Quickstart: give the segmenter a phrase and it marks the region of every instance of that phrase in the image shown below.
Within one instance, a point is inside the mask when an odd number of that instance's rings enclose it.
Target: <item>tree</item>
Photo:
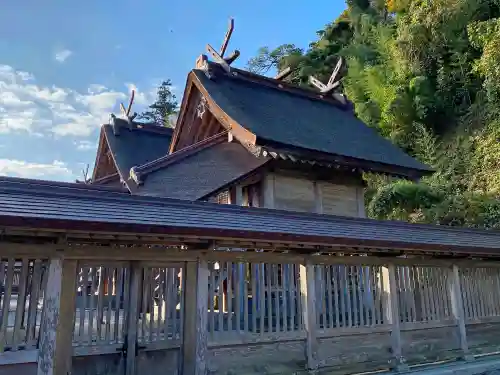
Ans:
[[[178,103],[176,97],[171,90],[172,85],[170,79],[162,82],[157,91],[157,98],[155,102],[149,106],[149,110],[143,112],[136,118],[143,120],[156,123],[163,126],[172,127],[171,121],[169,121],[171,116],[177,113]]]
[[[256,57],[252,58],[248,61],[248,66],[249,71],[259,74],[265,74],[272,70],[279,71],[286,67],[285,59],[294,56],[301,57],[303,52],[302,49],[298,48],[293,44],[284,44],[272,50],[267,47],[260,48]]]
[[[491,228],[500,226],[500,72],[500,0],[346,0],[346,10],[319,32],[307,50],[297,55],[294,44],[286,44],[273,50],[266,47],[248,65],[261,74],[272,68],[278,70],[290,65],[294,70],[287,80],[305,87],[311,74],[322,81],[328,80],[339,55],[345,58],[348,68],[343,74],[342,86],[360,119],[418,159],[433,167],[436,172],[419,183],[394,181],[366,174],[368,212],[371,217],[464,226]]]

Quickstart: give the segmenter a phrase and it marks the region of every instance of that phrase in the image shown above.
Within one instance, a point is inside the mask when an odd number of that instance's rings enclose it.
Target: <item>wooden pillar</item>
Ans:
[[[449,284],[451,301],[452,311],[454,317],[457,323],[458,333],[462,355],[462,359],[470,361],[474,359],[469,350],[467,341],[464,311],[461,287],[460,280],[460,271],[458,265],[453,265],[450,271]]]
[[[268,208],[275,208],[275,177],[273,174],[269,173],[264,177],[263,184],[263,207]]]
[[[183,345],[182,343],[183,359],[183,375],[203,375],[207,374],[206,354],[207,350],[208,295],[208,286],[209,276],[208,263],[206,259],[200,259],[195,262],[186,262],[185,271],[184,310]]]
[[[366,218],[366,211],[364,197],[364,187],[357,187],[356,190],[356,194],[358,209],[358,217]]]
[[[71,369],[73,350],[72,346],[73,326],[75,314],[76,285],[77,273],[77,260],[51,259],[49,264],[47,284],[45,290],[45,295],[43,317],[41,324],[41,329],[38,356],[38,364],[37,375],[66,375],[71,373]]]
[[[143,277],[143,269],[138,262],[132,262],[129,268],[130,275],[128,281],[128,306],[125,307],[128,308],[126,324],[126,346],[127,350],[125,375],[136,375],[136,356],[135,356],[137,344],[137,332],[140,309],[141,309],[141,289]]]
[[[322,186],[321,182],[315,181],[314,182],[314,189],[315,209],[315,213],[323,214],[323,199]]]
[[[317,326],[316,315],[315,267],[308,258],[304,263],[300,265],[300,287],[302,311],[304,326],[306,333],[306,365],[308,370],[314,370],[318,368],[318,343],[316,335],[316,328]]]
[[[243,196],[243,189],[241,185],[236,185],[235,188],[235,202],[230,202],[236,205],[242,206],[244,205]]]
[[[402,344],[400,326],[400,317],[398,300],[396,278],[396,268],[394,264],[388,264],[390,265],[381,268],[381,288],[383,291],[383,314],[384,322],[391,325],[391,344],[394,363],[394,368],[399,371],[403,371],[408,369],[408,367],[405,363],[402,353]]]

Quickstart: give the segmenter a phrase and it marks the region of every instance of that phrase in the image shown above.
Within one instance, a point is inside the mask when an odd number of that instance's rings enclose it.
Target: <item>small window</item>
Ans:
[[[216,203],[221,204],[230,204],[230,198],[229,191],[223,191],[216,196]]]

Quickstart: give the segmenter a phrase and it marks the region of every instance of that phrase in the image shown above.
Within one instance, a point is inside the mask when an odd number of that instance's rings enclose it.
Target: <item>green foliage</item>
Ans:
[[[257,56],[250,59],[247,66],[250,71],[259,74],[267,74],[270,70],[279,71],[285,68],[289,63],[293,62],[292,66],[296,67],[303,53],[302,49],[298,48],[292,44],[284,44],[272,50],[267,47],[263,47],[259,49]]]
[[[176,113],[178,104],[176,97],[172,92],[172,85],[170,79],[162,82],[157,91],[157,98],[155,102],[148,107],[150,109],[140,114],[137,118],[148,122],[152,122],[166,126],[171,126],[170,117]]]
[[[354,104],[357,116],[415,157],[433,167],[436,172],[419,183],[395,180],[379,176],[366,175],[368,187],[365,197],[369,215],[381,219],[392,219],[441,224],[493,228],[500,228],[500,77],[500,0],[347,0],[347,8],[339,17],[317,33],[318,39],[311,43],[307,51],[298,50],[294,45],[286,45],[270,52],[268,48],[262,50],[263,62],[277,68],[292,66],[295,70],[289,81],[306,86],[310,74],[324,81],[328,79],[339,55],[346,58],[349,67],[344,73],[342,89]]]
[[[369,204],[367,209],[369,216],[381,219],[389,219],[410,220],[411,217],[423,210],[428,209],[443,201],[443,196],[438,190],[434,189],[428,185],[422,183],[418,184],[403,180],[400,180],[381,186],[373,196]]]

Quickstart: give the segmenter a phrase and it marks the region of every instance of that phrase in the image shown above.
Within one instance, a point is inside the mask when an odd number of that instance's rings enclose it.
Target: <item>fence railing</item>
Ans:
[[[460,305],[456,304],[454,293],[456,286],[451,265],[424,266],[407,262],[397,264],[390,273],[386,265],[359,257],[343,263],[338,258],[335,262],[319,261],[313,266],[313,283],[305,282],[300,262],[286,263],[282,257],[277,260],[262,255],[263,262],[256,262],[254,257],[246,261],[241,253],[230,262],[226,255],[223,261],[208,260],[206,318],[208,348],[236,344],[241,345],[284,340],[309,340],[317,334],[320,347],[326,339],[339,336],[379,333],[394,335],[395,318],[403,334],[413,330],[440,327],[457,326],[460,317],[454,309],[461,305],[464,324],[500,322],[500,267],[462,263],[459,268]],[[197,292],[185,287],[185,262],[140,263],[139,295],[134,306],[130,300],[132,261],[89,261],[78,261],[75,293],[76,297],[73,327],[73,351],[80,355],[115,353],[126,344],[128,333],[133,323],[138,344],[156,350],[182,347],[186,299]],[[5,352],[37,350],[47,281],[48,259],[22,258],[0,259],[0,356]],[[313,328],[306,324],[305,311],[314,311]],[[132,310],[137,311],[137,320],[131,322],[128,316]],[[314,308],[306,310],[304,304],[314,302]],[[311,290],[314,294],[313,298],[307,295]],[[311,337],[310,329],[316,332]]]

